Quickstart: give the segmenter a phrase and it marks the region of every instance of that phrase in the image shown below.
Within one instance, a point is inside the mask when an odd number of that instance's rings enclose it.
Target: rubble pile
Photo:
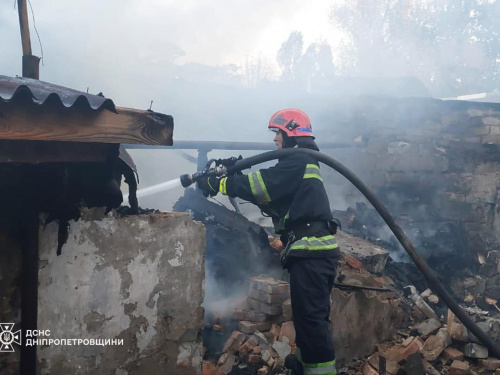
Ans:
[[[203,375],[242,374],[256,374],[260,375],[284,373],[284,360],[287,355],[295,352],[295,330],[292,319],[289,283],[264,276],[258,276],[251,279],[248,294],[246,300],[236,307],[232,315],[232,319],[238,321],[238,330],[234,330],[223,346],[220,356],[216,362],[205,361],[203,365]]]
[[[401,375],[431,374],[500,374],[500,360],[491,357],[486,348],[450,313],[442,301],[428,289],[425,280],[411,264],[399,263],[390,259],[387,249],[342,231],[337,234],[342,254],[332,296],[333,301],[331,314],[339,374]],[[288,283],[277,279],[277,272],[270,274],[263,276],[235,274],[241,284],[250,284],[238,301],[227,299],[210,304],[206,310],[213,319],[206,320],[205,333],[210,333],[204,341],[207,351],[204,356],[203,375],[246,375],[287,374],[284,365],[285,357],[296,350]],[[500,256],[492,251],[478,275],[467,274],[447,285],[462,302],[463,307],[478,325],[494,340],[500,343],[500,319],[497,298],[500,282]],[[269,249],[281,250],[282,245],[277,238],[268,237]],[[227,284],[234,282],[236,278],[227,278]],[[451,276],[439,273],[440,278]],[[223,267],[226,275],[228,267]]]
[[[389,375],[404,374],[427,374],[431,375],[440,374],[460,375],[464,374],[500,374],[500,359],[489,357],[488,349],[478,341],[456,317],[450,310],[447,316],[447,323],[443,324],[435,318],[428,319],[409,328],[407,333],[400,331],[397,339],[393,342],[377,345],[377,351],[366,360],[362,368],[362,373],[366,375],[377,375],[382,372]],[[485,324],[481,328],[487,328]],[[485,330],[491,334],[491,330]]]

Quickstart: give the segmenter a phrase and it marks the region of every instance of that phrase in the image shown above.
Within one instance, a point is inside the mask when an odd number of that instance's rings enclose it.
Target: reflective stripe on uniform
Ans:
[[[259,204],[268,204],[271,200],[264,182],[260,172],[256,172],[254,173],[249,173],[248,176],[249,181],[252,193]]]
[[[285,229],[286,221],[288,220],[289,216],[289,212],[287,212],[287,213],[284,217],[280,218],[278,223],[275,227],[275,232],[279,234],[280,233],[282,233]]]
[[[323,363],[311,364],[303,363],[304,373],[306,375],[314,374],[327,375],[336,375],[337,373],[335,364],[335,360]]]
[[[323,180],[320,173],[320,169],[318,165],[314,164],[307,164],[306,167],[305,172],[303,177],[304,179],[315,178],[319,179],[320,181],[324,181]]]
[[[321,237],[304,237],[296,241],[291,245],[290,250],[329,250],[334,249],[339,247],[336,239],[334,235],[329,235]]]
[[[227,177],[225,177],[220,180],[219,190],[223,195],[227,195],[227,189],[226,185],[227,181]]]

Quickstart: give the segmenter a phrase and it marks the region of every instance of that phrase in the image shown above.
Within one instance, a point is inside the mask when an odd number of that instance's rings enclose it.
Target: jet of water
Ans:
[[[170,190],[181,186],[181,182],[179,178],[177,178],[172,180],[158,184],[150,186],[146,188],[140,189],[137,190],[137,198],[140,198],[155,194],[164,191]],[[126,202],[128,201],[128,194],[123,196],[123,201]]]

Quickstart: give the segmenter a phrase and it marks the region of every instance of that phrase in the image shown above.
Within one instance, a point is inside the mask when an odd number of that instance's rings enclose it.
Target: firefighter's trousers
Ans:
[[[338,258],[305,258],[293,257],[289,265],[291,300],[292,304],[293,320],[296,332],[297,356],[304,366],[304,374],[336,375],[335,360],[335,352],[329,325],[330,303],[330,295],[336,274]]]

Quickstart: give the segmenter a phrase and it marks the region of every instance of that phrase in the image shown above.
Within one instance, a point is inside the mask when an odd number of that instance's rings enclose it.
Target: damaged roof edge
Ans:
[[[0,75],[0,100],[6,102],[12,102],[29,98],[34,104],[43,105],[49,103],[59,103],[68,108],[75,106],[83,106],[93,110],[97,110],[106,109],[116,113],[115,105],[112,100],[101,95],[94,95],[30,78],[12,77],[4,76]]]

